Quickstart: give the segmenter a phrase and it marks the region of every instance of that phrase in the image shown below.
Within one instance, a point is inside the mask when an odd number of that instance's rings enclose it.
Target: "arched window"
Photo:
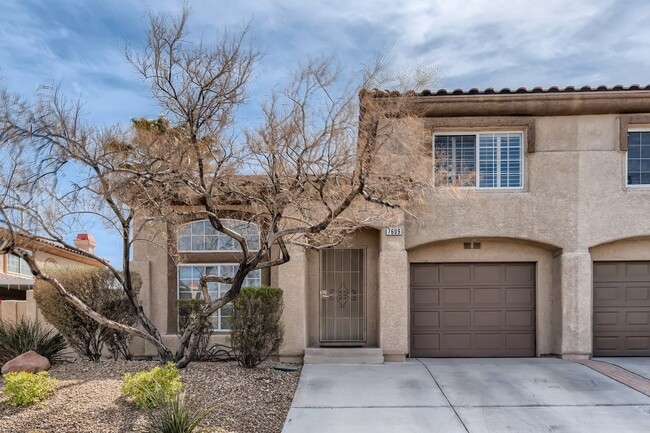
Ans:
[[[208,220],[202,220],[184,224],[180,229],[178,240],[178,252],[226,252],[241,251],[240,245],[232,238],[214,229]],[[258,250],[260,245],[260,235],[258,226],[256,224],[238,220],[222,219],[224,226],[240,234],[247,240],[248,246],[251,251]]]

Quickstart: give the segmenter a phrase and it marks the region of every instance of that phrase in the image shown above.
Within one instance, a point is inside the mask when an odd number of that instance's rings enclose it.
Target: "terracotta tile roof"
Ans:
[[[411,90],[402,93],[398,91],[382,90],[379,89],[365,90],[368,94],[378,97],[415,96],[449,96],[472,95],[504,95],[527,94],[579,93],[609,92],[632,91],[650,91],[650,85],[643,86],[636,84],[625,86],[618,84],[610,87],[602,85],[596,87],[586,86],[579,87],[569,86],[561,88],[557,86],[553,86],[548,88],[536,87],[530,89],[523,87],[515,89],[506,88],[496,89],[490,87],[485,89],[472,88],[468,90],[461,89],[447,90],[448,89],[430,90],[425,90],[418,92]]]

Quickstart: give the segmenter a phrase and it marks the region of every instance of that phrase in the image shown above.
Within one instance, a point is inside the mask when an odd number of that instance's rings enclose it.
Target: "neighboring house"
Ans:
[[[285,338],[279,354],[286,360],[322,361],[324,356],[347,356],[368,361],[399,361],[408,356],[483,357],[560,355],[566,358],[596,356],[650,356],[650,87],[589,88],[445,91],[401,94],[367,91],[361,97],[408,98],[422,113],[418,127],[428,131],[422,162],[437,185],[426,204],[414,210],[417,218],[406,218],[401,226],[364,228],[351,238],[349,247],[314,252],[292,247],[292,260],[276,269],[251,273],[249,284],[273,284],[285,290]],[[199,274],[208,266],[223,274],[230,272],[238,254],[233,244],[201,221],[185,226],[178,241],[184,262],[178,265],[162,250],[140,243],[135,247],[133,268],[143,275],[142,297],[146,308],[171,345],[177,337],[176,299],[194,297]],[[215,320],[216,339],[226,341],[230,312],[226,307]],[[255,238],[254,226],[246,226],[251,239]],[[142,343],[141,352],[156,353]]]
[[[28,291],[32,289],[34,279],[26,262],[18,256],[11,254],[0,254],[0,302],[8,300],[26,300]],[[70,249],[59,246],[45,240],[27,241],[19,236],[18,241],[21,247],[33,254],[38,264],[42,266],[49,264],[68,265],[86,265],[104,267],[101,264]],[[76,247],[85,251],[94,252],[95,241],[92,235],[83,233],[78,235],[74,242]]]

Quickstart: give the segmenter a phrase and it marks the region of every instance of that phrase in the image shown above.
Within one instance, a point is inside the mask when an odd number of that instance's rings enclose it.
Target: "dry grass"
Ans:
[[[138,410],[120,396],[120,379],[124,373],[140,371],[156,365],[152,362],[124,362],[104,361],[97,363],[79,361],[72,363],[55,365],[50,372],[59,381],[56,393],[39,406],[27,408],[14,408],[4,403],[5,397],[0,398],[0,432],[25,433],[31,432],[64,433],[80,433],[84,432],[105,433],[148,432],[149,422],[146,413]],[[185,385],[186,397],[201,410],[215,408],[202,424],[203,432],[233,433],[280,432],[298,382],[299,372],[281,372],[272,369],[272,363],[266,363],[255,369],[243,369],[233,362],[223,363],[193,363],[183,370],[181,380]]]

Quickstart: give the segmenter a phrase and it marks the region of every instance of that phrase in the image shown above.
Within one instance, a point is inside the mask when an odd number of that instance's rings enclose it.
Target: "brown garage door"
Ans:
[[[410,274],[411,278],[410,355],[416,357],[522,357],[535,356],[535,263],[455,263],[451,264],[412,264]]]
[[[650,262],[594,262],[594,269],[593,324],[594,328],[593,351],[595,356],[650,356]]]

